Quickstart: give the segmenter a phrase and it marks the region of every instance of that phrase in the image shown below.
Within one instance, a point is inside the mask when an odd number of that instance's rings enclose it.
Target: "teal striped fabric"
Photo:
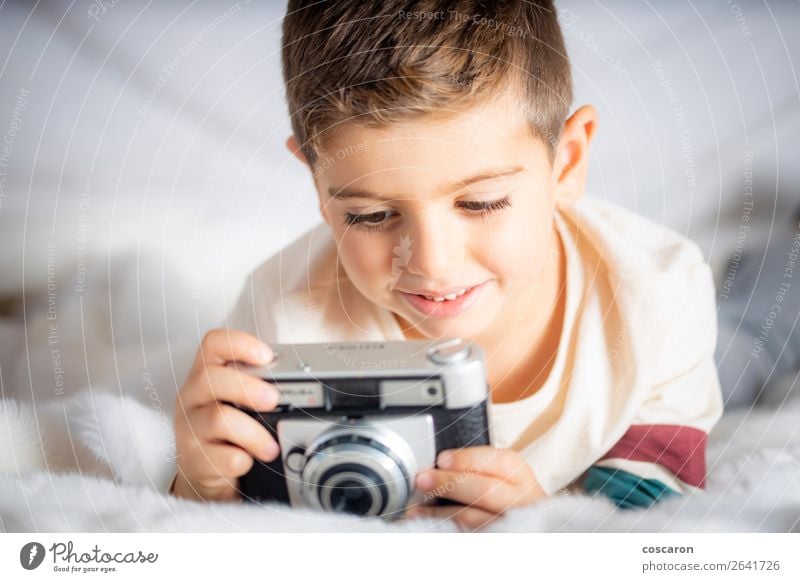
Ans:
[[[624,509],[646,508],[666,498],[670,498],[681,495],[657,479],[647,479],[620,469],[592,466],[587,470],[583,483],[583,489],[590,494],[601,494],[612,500],[619,508]]]

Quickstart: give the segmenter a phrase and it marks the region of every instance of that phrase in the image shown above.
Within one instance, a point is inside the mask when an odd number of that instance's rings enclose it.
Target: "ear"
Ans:
[[[286,145],[287,149],[304,164],[311,168],[306,157],[302,151],[295,136],[292,134],[287,138]],[[319,208],[321,216],[323,217],[324,221],[329,223],[329,217],[322,204],[321,199],[320,201]],[[312,178],[318,191],[319,189],[316,177],[312,170]]]
[[[287,149],[304,164],[310,167],[310,165],[306,157],[302,151],[296,137],[292,134],[287,138],[286,145]]]
[[[585,189],[589,158],[589,146],[597,125],[597,113],[594,107],[590,105],[585,105],[575,111],[565,123],[554,160],[553,174],[555,178],[556,206],[562,208],[572,206],[580,197]]]

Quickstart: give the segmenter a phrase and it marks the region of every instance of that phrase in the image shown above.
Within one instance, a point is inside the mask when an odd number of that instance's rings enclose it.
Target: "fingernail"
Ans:
[[[278,445],[274,441],[270,441],[266,446],[264,450],[265,451],[265,455],[268,460],[274,460],[277,456],[279,449]]]
[[[447,451],[443,451],[438,455],[437,460],[437,467],[444,469],[449,469],[453,463],[451,453],[448,449]]]
[[[260,396],[260,400],[262,404],[268,407],[273,407],[276,403],[276,392],[275,388],[269,386],[262,389]]]
[[[417,476],[417,485],[422,489],[428,489],[433,486],[434,480],[432,475],[428,472],[424,472]]]
[[[272,352],[270,348],[264,344],[262,344],[253,350],[253,354],[257,361],[263,363],[268,363],[272,358]]]

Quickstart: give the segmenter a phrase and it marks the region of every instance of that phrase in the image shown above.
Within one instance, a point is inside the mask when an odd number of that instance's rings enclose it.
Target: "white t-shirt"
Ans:
[[[582,198],[573,208],[556,213],[556,224],[566,252],[567,279],[565,311],[556,360],[543,386],[534,394],[517,402],[489,404],[490,437],[494,446],[515,448],[529,462],[545,492],[551,494],[577,480],[591,466],[623,471],[645,479],[655,479],[677,493],[704,487],[706,436],[722,415],[722,397],[713,356],[716,339],[716,306],[712,274],[697,246],[679,234],[626,210],[592,198]],[[337,257],[336,245],[327,223],[320,223],[253,271],[225,325],[255,334],[268,343],[404,340],[404,335],[391,312],[367,300],[349,280]]]

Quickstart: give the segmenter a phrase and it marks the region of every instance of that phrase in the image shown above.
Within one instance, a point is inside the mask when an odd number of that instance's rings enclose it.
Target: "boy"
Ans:
[[[224,328],[207,334],[177,402],[178,474],[173,484],[175,495],[204,499],[238,499],[237,481],[257,458],[268,462],[279,454],[277,445],[256,421],[222,401],[232,401],[269,411],[278,400],[273,387],[223,366],[232,359],[257,364],[270,360],[269,343],[390,340],[460,337],[475,341],[485,349],[490,395],[490,446],[442,452],[436,467],[418,474],[416,484],[431,496],[447,497],[461,505],[415,507],[409,514],[444,517],[475,530],[513,507],[531,504],[565,489],[604,493],[621,507],[645,507],[666,496],[704,487],[706,435],[722,415],[722,399],[713,357],[716,335],[714,288],[710,270],[695,245],[667,229],[607,204],[582,198],[597,112],[589,105],[568,114],[572,97],[570,69],[552,2],[405,1],[316,3],[292,0],[284,23],[283,66],[293,130],[287,148],[311,170],[324,222],[255,270]]]

